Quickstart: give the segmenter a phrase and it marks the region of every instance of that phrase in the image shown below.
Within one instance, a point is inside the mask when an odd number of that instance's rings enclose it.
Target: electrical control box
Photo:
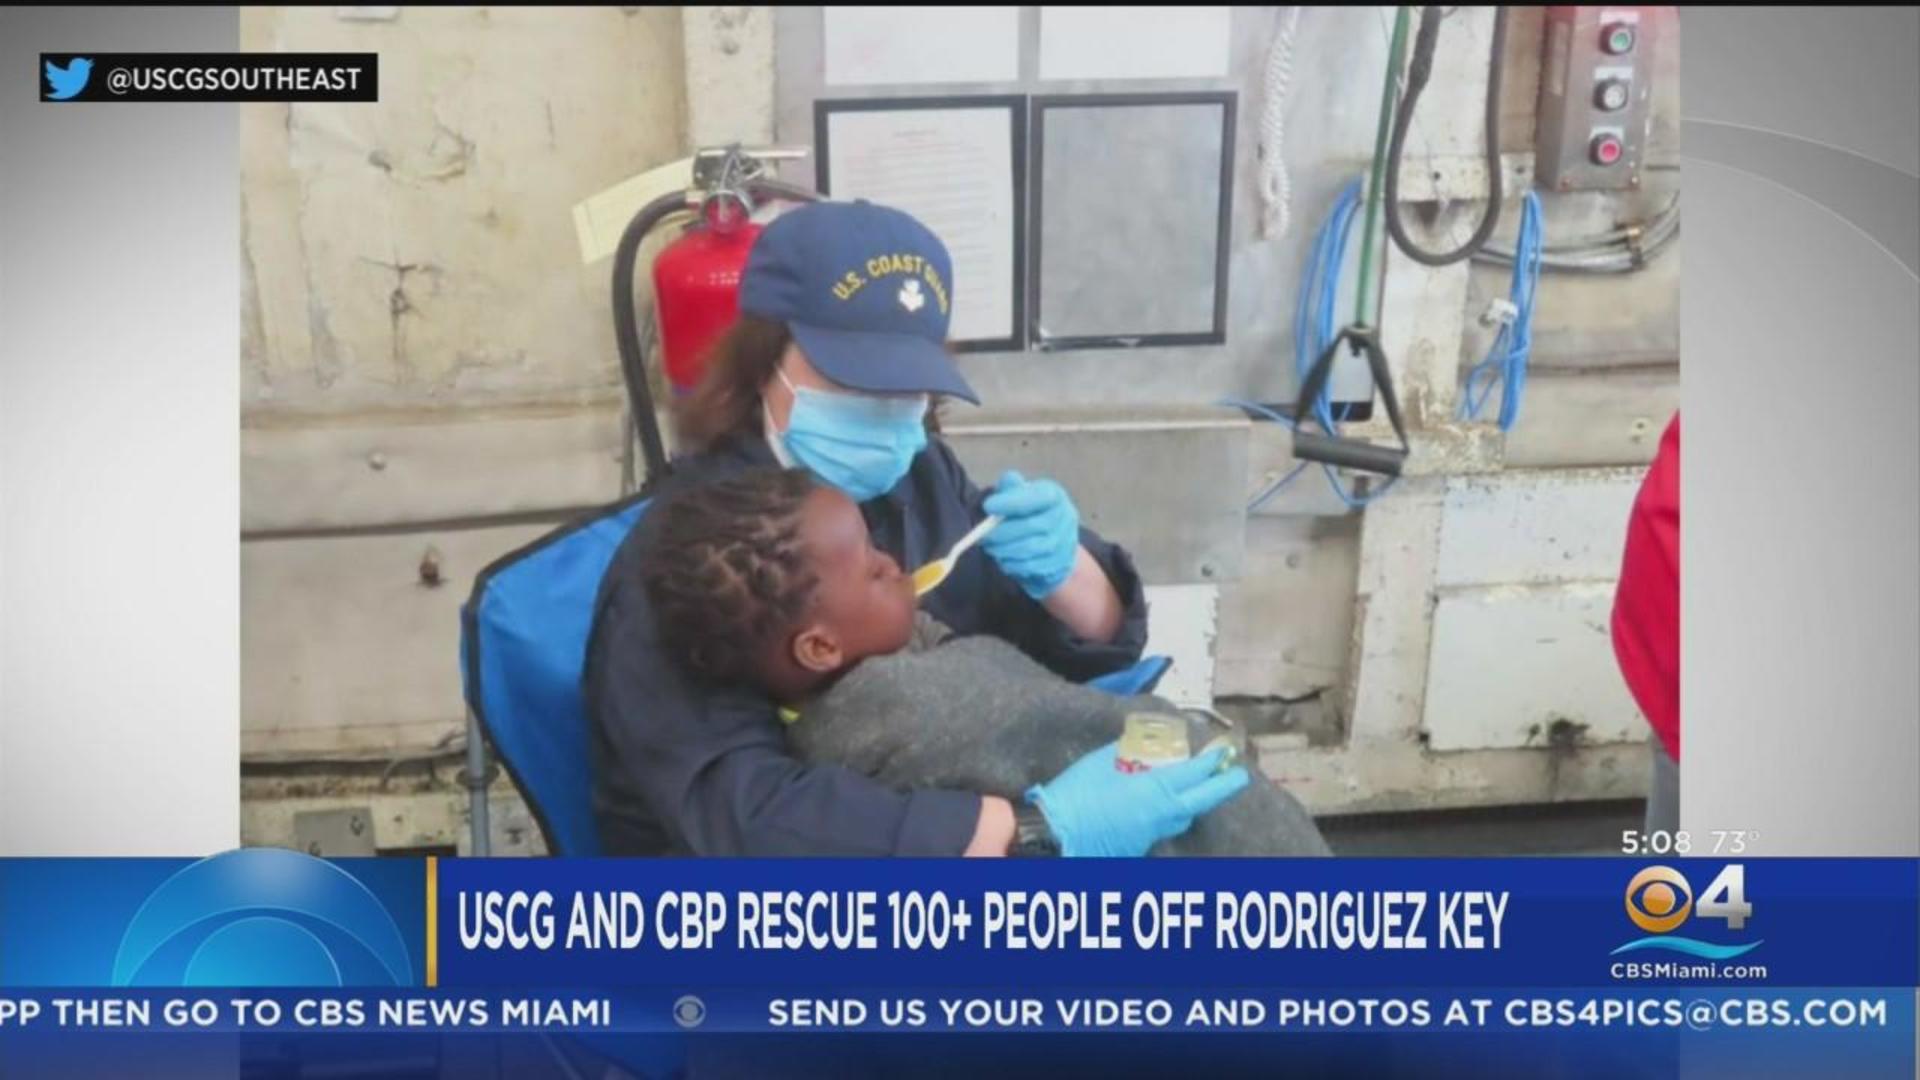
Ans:
[[[1546,9],[1536,143],[1536,177],[1538,186],[1553,191],[1630,189],[1639,187],[1651,117],[1652,52],[1658,41],[1656,8],[1611,6],[1551,6]]]

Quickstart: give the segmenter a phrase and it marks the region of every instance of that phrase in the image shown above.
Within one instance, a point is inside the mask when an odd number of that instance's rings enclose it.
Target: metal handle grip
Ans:
[[[1293,436],[1293,453],[1296,458],[1388,476],[1400,476],[1408,451],[1403,448],[1304,432],[1296,429]]]

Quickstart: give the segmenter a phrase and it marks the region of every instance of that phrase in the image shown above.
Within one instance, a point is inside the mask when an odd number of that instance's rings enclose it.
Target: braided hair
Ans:
[[[776,635],[797,623],[810,605],[819,579],[809,567],[799,532],[802,505],[816,483],[805,470],[757,467],[671,495],[650,513],[659,516],[654,536],[640,567],[643,584],[655,616],[663,648],[689,673],[716,682],[749,681],[756,675],[759,659]]]

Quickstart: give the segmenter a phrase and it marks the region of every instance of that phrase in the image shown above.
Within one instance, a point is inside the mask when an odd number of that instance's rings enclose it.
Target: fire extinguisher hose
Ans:
[[[665,446],[648,379],[645,356],[641,344],[634,292],[638,251],[647,234],[670,215],[690,209],[686,191],[676,191],[656,198],[634,216],[623,231],[615,252],[612,279],[612,305],[616,341],[631,411],[639,433],[648,484],[664,478],[669,470]]]

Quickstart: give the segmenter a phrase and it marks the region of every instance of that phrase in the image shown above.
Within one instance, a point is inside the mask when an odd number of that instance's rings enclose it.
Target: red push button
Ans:
[[[1590,155],[1593,162],[1601,166],[1610,166],[1618,162],[1622,156],[1624,148],[1620,139],[1616,136],[1609,134],[1595,136],[1590,144]]]

